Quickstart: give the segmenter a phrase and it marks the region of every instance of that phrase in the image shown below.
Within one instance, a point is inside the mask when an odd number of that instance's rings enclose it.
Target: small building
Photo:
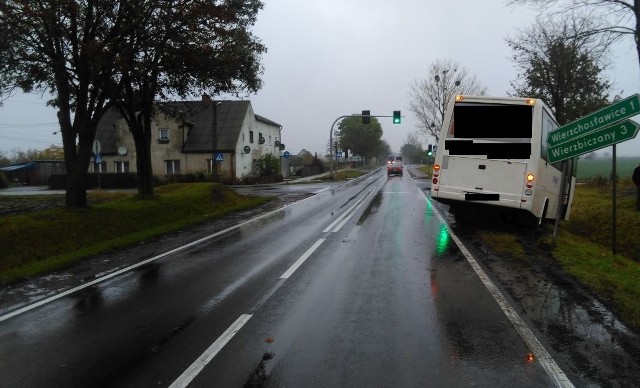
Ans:
[[[157,113],[152,121],[151,157],[154,176],[168,176],[177,174],[202,173],[212,174],[212,160],[218,160],[217,172],[223,176],[238,178],[252,174],[256,161],[268,153],[279,157],[284,146],[281,142],[281,125],[254,113],[250,101],[236,101],[232,100],[216,101],[205,95],[201,101],[189,101],[157,103]],[[136,172],[136,153],[134,141],[127,124],[117,110],[113,109],[106,114],[98,124],[96,139],[101,143],[101,163],[93,163],[89,171],[119,173]],[[216,137],[215,152],[214,156],[214,133]]]
[[[49,186],[49,176],[56,174],[66,174],[65,164],[63,161],[55,160],[34,160],[29,162],[10,165],[11,166],[0,167],[0,169],[7,177],[10,182],[24,185],[37,186]]]

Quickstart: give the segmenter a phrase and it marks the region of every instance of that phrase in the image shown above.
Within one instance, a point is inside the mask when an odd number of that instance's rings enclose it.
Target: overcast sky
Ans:
[[[408,110],[409,102],[408,91],[413,80],[426,78],[428,68],[436,59],[453,59],[465,67],[488,88],[488,95],[504,96],[511,89],[510,82],[516,78],[516,67],[510,60],[512,53],[503,38],[517,34],[517,29],[533,23],[537,11],[529,8],[505,6],[506,0],[459,0],[455,2],[428,0],[324,0],[320,2],[295,0],[266,0],[254,29],[255,33],[269,49],[263,57],[265,87],[255,95],[249,96],[255,112],[282,125],[282,141],[292,154],[304,149],[322,154],[328,142],[331,125],[337,117],[370,109],[372,114],[391,115],[393,110],[401,110],[404,117],[401,125],[393,125],[390,118],[380,118],[384,133],[383,137],[397,153],[411,131],[415,131],[416,120]],[[37,95],[17,94],[0,106],[0,150],[10,154],[13,149],[43,149],[52,144],[62,145],[60,135],[52,135],[57,129],[55,111],[44,106],[44,100]],[[640,74],[637,57],[632,39],[628,38],[617,45],[612,53],[613,65],[606,74],[615,84],[612,95],[619,94],[624,97],[640,92]],[[640,156],[640,136],[633,140],[617,145],[618,155]]]

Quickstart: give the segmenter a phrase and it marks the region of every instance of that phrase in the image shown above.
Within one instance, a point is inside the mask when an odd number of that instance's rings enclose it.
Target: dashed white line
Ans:
[[[307,260],[317,249],[326,239],[320,239],[314,243],[292,266],[279,278],[283,279],[287,279]]]
[[[235,335],[249,320],[253,316],[248,314],[243,314],[195,361],[170,385],[170,388],[179,388],[186,387],[219,352]]]

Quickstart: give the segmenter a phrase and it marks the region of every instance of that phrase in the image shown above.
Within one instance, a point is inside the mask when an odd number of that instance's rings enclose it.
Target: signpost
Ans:
[[[547,137],[547,158],[550,163],[555,163],[569,159],[612,145],[613,151],[612,183],[613,187],[612,206],[612,253],[616,254],[616,144],[636,137],[640,128],[640,124],[627,119],[636,115],[640,114],[640,95],[636,94],[622,100],[616,101],[610,105],[561,127],[549,133]],[[564,187],[567,172],[566,163],[563,163],[561,193],[564,193]],[[556,238],[560,215],[560,211],[557,213],[553,236],[554,243]],[[562,194],[558,200],[558,210],[562,207]]]
[[[92,149],[94,156],[94,169],[96,165],[98,169],[98,188],[100,191],[101,187],[101,181],[100,176],[102,159],[100,154],[101,150],[101,144],[99,140],[94,140],[92,147]]]
[[[636,94],[632,96],[608,106],[561,127],[549,133],[547,139],[547,143],[550,148],[573,140],[577,137],[583,136],[633,116],[640,114],[640,95]]]
[[[547,150],[547,155],[549,163],[556,163],[568,159],[628,140],[635,138],[640,128],[640,124],[630,120],[626,120],[622,122],[601,128],[573,138],[554,146],[550,146]]]

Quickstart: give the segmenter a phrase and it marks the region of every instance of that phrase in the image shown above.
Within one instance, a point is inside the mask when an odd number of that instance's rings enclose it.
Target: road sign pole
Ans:
[[[612,243],[612,254],[615,255],[617,250],[616,243],[616,224],[617,226],[616,217],[616,193],[617,189],[616,156],[616,144],[614,144],[612,153],[613,157],[612,164],[612,183],[613,187],[612,192],[612,229],[611,233]]]
[[[555,247],[558,229],[563,207],[563,198],[566,185],[566,180],[568,167],[568,163],[566,160],[562,162],[562,171],[560,189],[560,194],[558,198],[557,207],[556,217],[554,227],[552,243]]]

